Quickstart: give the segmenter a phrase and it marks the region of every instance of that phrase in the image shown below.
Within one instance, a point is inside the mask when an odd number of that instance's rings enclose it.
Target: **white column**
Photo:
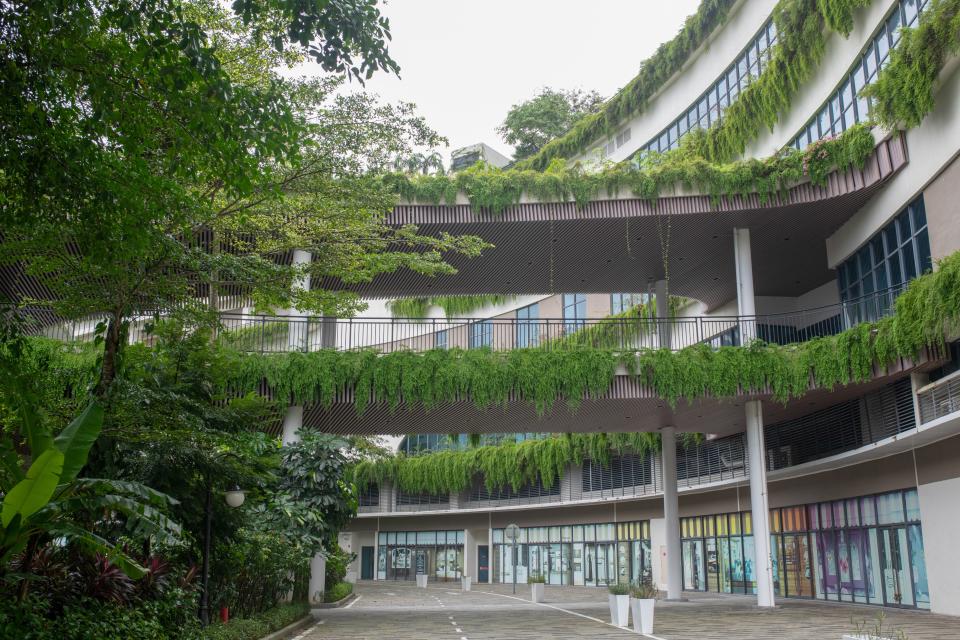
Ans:
[[[311,559],[310,566],[311,571],[309,580],[308,597],[311,604],[323,603],[323,594],[325,587],[325,557],[323,553],[319,553]],[[287,410],[283,420],[282,431],[282,444],[287,445],[298,442],[300,438],[299,432],[303,425],[303,405],[290,405]]]
[[[308,327],[307,322],[292,322],[288,332],[288,349],[292,351],[306,350],[309,344]],[[310,252],[299,249],[295,249],[293,253],[292,264],[296,267],[300,267],[305,265],[309,265],[312,260],[312,256]],[[310,290],[310,274],[304,274],[295,280],[292,289],[295,291],[299,289],[304,290]],[[299,316],[299,312],[295,308],[291,307],[286,314],[288,316]]]
[[[658,280],[655,284],[655,296],[656,314],[658,321],[658,325],[659,347],[668,349],[672,347],[672,323],[667,320],[670,318],[669,299],[669,294],[666,280]]]
[[[476,550],[477,546],[475,537],[469,529],[464,529],[464,557],[463,566],[461,569],[461,576],[473,578],[475,582],[478,578],[476,571],[477,564],[476,557]]]
[[[733,232],[736,274],[738,314],[742,316],[756,316],[750,237],[750,230],[746,228],[735,228]],[[741,345],[747,345],[756,337],[756,321],[740,322]]]
[[[300,441],[299,431],[303,425],[303,417],[304,407],[301,405],[292,405],[287,408],[282,425],[282,444],[285,445]]]
[[[762,607],[774,607],[774,595],[770,539],[769,511],[766,476],[766,461],[763,429],[762,408],[760,400],[751,400],[745,403],[751,510],[755,555],[754,564],[757,583],[757,606]]]
[[[681,551],[677,481],[676,449],[675,430],[673,426],[661,427],[662,457],[664,496],[664,516],[666,547],[667,579],[667,600],[682,600],[681,561]]]

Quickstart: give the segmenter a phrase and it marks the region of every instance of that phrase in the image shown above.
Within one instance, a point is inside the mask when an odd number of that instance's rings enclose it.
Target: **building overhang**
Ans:
[[[455,275],[428,277],[404,270],[375,277],[371,282],[347,285],[329,277],[318,284],[324,288],[352,289],[369,298],[470,294],[548,294],[560,292],[604,293],[622,291],[645,291],[653,282],[664,277],[662,242],[669,241],[670,293],[703,301],[710,310],[735,297],[733,228],[750,228],[756,296],[795,296],[813,289],[836,277],[828,266],[825,241],[909,162],[902,134],[881,141],[863,168],[832,173],[823,187],[804,182],[765,202],[757,195],[713,198],[707,195],[665,195],[654,201],[638,199],[601,199],[578,208],[575,203],[521,203],[498,214],[476,210],[468,204],[444,205],[399,205],[386,217],[389,225],[417,224],[421,233],[431,235],[443,233],[477,235],[495,246],[476,259],[449,254],[446,259],[459,270]]]

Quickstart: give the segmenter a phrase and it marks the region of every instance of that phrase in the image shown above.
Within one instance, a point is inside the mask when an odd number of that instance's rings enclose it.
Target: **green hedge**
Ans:
[[[232,620],[226,624],[213,624],[204,630],[202,636],[203,640],[257,640],[270,633],[278,630],[302,618],[309,613],[310,609],[309,605],[305,603],[292,603],[278,606],[250,618]]]
[[[353,591],[353,584],[346,582],[340,582],[324,592],[324,602],[329,603],[336,602],[350,595]]]

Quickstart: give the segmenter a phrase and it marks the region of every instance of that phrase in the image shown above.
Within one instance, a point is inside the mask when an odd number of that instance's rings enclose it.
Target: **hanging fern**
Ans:
[[[891,52],[889,62],[880,72],[877,81],[864,89],[863,95],[872,98],[871,116],[888,128],[918,126],[926,115],[934,109],[934,87],[948,57],[960,53],[960,0],[933,0],[920,16],[919,23],[916,28],[905,28],[900,31],[900,41],[896,49]]]
[[[402,298],[390,301],[388,305],[393,317],[415,319],[422,319],[427,317],[431,307],[438,307],[443,310],[446,318],[460,318],[483,307],[503,304],[512,300],[516,297],[514,296],[491,294],[480,294],[476,295],[448,296],[436,296],[425,298]]]
[[[474,208],[498,213],[519,203],[523,194],[543,202],[573,201],[581,207],[603,195],[610,197],[630,193],[639,198],[654,200],[663,191],[681,186],[712,196],[716,205],[722,197],[758,193],[763,203],[808,176],[814,184],[823,185],[830,171],[862,166],[874,150],[874,139],[868,126],[858,124],[834,139],[826,140],[814,148],[802,151],[791,148],[764,160],[753,159],[726,164],[708,162],[698,154],[698,148],[703,147],[703,133],[687,135],[680,149],[649,157],[639,169],[628,163],[608,167],[597,173],[588,173],[577,167],[568,167],[561,161],[553,162],[545,172],[516,169],[502,169],[480,164],[452,175],[436,176],[412,176],[401,174],[386,174],[382,179],[407,201],[434,204],[454,204],[458,193],[464,193]]]
[[[564,135],[549,142],[533,156],[516,163],[518,169],[544,171],[556,158],[568,158],[578,155],[589,145],[612,132],[623,122],[645,107],[648,101],[671,79],[675,76],[709,37],[725,20],[736,0],[702,0],[696,13],[687,18],[679,34],[659,47],[653,56],[641,63],[639,73],[621,90],[603,105],[598,113],[582,118]],[[434,183],[434,188],[440,189],[439,185]]]

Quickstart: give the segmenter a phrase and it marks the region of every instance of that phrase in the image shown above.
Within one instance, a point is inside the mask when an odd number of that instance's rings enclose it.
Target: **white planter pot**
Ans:
[[[885,637],[878,636],[870,634],[844,634],[842,638],[845,640],[892,640],[892,639]]]
[[[539,603],[544,601],[544,583],[531,583],[531,600],[535,603]]]
[[[655,603],[655,599],[640,599],[630,598],[630,606],[633,619],[633,628],[635,632],[646,634],[653,634]]]
[[[419,588],[427,588],[428,575],[424,574],[418,574],[416,577],[416,583]]]
[[[620,595],[608,594],[611,622],[614,626],[626,627],[629,623],[629,602],[630,598],[629,595]]]
[[[472,580],[470,577],[462,577],[462,590],[465,591],[469,591],[471,590],[471,586]]]

